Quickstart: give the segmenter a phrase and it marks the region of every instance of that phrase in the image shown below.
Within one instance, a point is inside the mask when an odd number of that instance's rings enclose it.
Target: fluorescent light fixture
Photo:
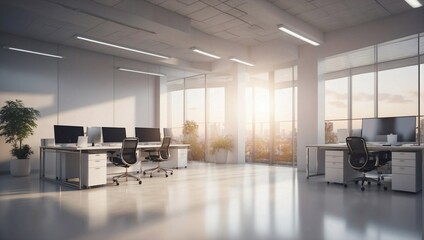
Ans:
[[[193,47],[189,49],[191,49],[191,50],[197,53],[207,56],[212,57],[210,58],[220,59],[221,57],[214,55],[213,54],[202,51],[194,47]]]
[[[166,75],[162,74],[149,72],[147,72],[136,70],[124,68],[119,67],[118,70],[129,72],[144,74],[149,75],[157,76],[161,76],[162,77]]]
[[[418,1],[420,0],[405,0],[410,6],[414,8],[418,8],[424,6]]]
[[[116,48],[125,50],[130,51],[147,55],[157,57],[159,58],[168,59],[169,57],[164,56],[152,53],[139,50],[130,48],[117,45],[91,39],[79,36],[76,36],[76,38],[82,40],[99,44]]]
[[[283,26],[279,26],[278,28],[282,31],[283,31],[293,36],[302,40],[315,46],[321,45],[320,44],[307,38],[300,35],[290,30]]]
[[[254,66],[254,64],[249,63],[233,57],[231,57],[230,60],[243,64],[249,66]]]
[[[17,48],[12,47],[4,46],[5,49],[9,49],[10,50],[23,52],[28,53],[39,55],[50,57],[57,58],[63,58],[63,56],[50,54],[34,51],[29,50],[25,49]]]

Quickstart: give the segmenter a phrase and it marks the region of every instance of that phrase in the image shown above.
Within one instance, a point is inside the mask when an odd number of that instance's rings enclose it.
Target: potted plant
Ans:
[[[0,113],[0,136],[4,136],[6,143],[11,143],[13,147],[11,151],[12,156],[16,157],[18,159],[12,159],[10,163],[10,171],[13,176],[28,176],[31,170],[29,157],[33,152],[28,144],[23,144],[23,140],[25,139],[34,133],[34,128],[37,127],[36,120],[40,115],[39,111],[32,108],[26,108],[21,100],[16,100],[14,101],[6,101],[6,105],[1,108]]]
[[[204,150],[203,143],[198,141],[198,130],[199,126],[198,125],[195,121],[187,120],[186,120],[183,127],[183,142],[184,144],[188,144],[190,145],[188,158],[190,159],[188,160],[203,160],[204,158]]]
[[[210,153],[215,155],[216,161],[216,163],[225,163],[227,162],[227,158],[228,152],[233,150],[233,140],[231,136],[229,135],[225,135],[227,136],[218,136],[214,138],[211,142],[210,147]]]

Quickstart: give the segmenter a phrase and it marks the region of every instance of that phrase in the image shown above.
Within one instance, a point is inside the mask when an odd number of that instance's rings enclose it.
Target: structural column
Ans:
[[[245,130],[246,126],[245,115],[245,91],[247,78],[246,67],[240,64],[233,64],[233,78],[226,88],[226,112],[225,116],[226,128],[226,132],[231,135],[232,135],[234,143],[234,147],[233,151],[229,153],[228,159],[228,163],[245,163],[245,143],[246,135]]]

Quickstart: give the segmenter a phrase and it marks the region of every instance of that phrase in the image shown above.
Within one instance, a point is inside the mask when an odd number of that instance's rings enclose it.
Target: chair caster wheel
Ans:
[[[166,176],[167,177],[168,177],[167,173]]]
[[[387,187],[385,185],[384,187],[384,191],[387,191]]]
[[[152,175],[150,175],[150,178],[152,178]]]
[[[173,172],[169,173],[172,175],[173,175]]]
[[[142,181],[139,181],[139,184],[142,184]]]
[[[342,185],[346,188],[347,188],[347,184]]]
[[[371,185],[371,182],[368,182],[368,185]]]
[[[364,191],[366,189],[363,187],[361,187],[361,191]]]
[[[143,171],[143,175],[146,175],[145,171],[144,173]]]
[[[119,186],[119,182],[116,181],[116,185]]]

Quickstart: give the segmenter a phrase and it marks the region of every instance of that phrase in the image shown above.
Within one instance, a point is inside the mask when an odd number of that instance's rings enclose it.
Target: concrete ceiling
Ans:
[[[277,50],[280,62],[296,60],[297,47],[305,43],[278,30],[277,25],[283,24],[319,42],[324,42],[324,33],[376,20],[413,9],[402,0],[149,0],[145,1],[139,0],[0,0],[0,32],[61,44],[140,61],[199,72],[205,72],[223,69],[230,65],[229,56],[252,62],[259,68],[276,61],[271,55],[258,57],[257,53],[268,46],[281,49]],[[168,56],[170,59],[162,59],[82,41],[74,37],[78,35],[110,43]],[[223,57],[218,60],[191,52],[191,46]]]

